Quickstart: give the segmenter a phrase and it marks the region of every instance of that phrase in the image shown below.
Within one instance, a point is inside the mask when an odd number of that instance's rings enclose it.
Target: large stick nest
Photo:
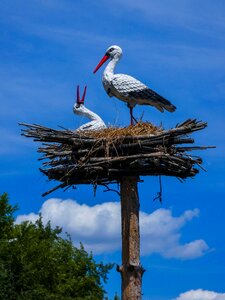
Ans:
[[[44,194],[49,193],[59,187],[66,187],[81,184],[106,184],[114,182],[119,182],[122,176],[161,175],[175,176],[181,179],[194,176],[199,172],[197,167],[203,163],[200,157],[192,156],[189,152],[193,150],[202,150],[210,147],[183,146],[186,144],[193,144],[194,140],[187,135],[191,133],[205,128],[208,123],[190,119],[169,130],[164,130],[149,123],[139,122],[136,125],[123,128],[117,128],[113,127],[97,131],[86,131],[56,130],[39,125],[23,124],[19,124],[25,127],[22,131],[22,135],[33,138],[35,141],[42,142],[37,151],[44,155],[39,159],[44,161],[40,170],[51,180],[56,180],[61,182],[59,186]]]

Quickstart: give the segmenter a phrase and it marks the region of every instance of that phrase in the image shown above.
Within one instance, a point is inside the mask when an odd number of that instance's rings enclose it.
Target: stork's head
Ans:
[[[99,68],[110,58],[111,59],[120,59],[120,58],[122,55],[122,50],[119,46],[113,45],[111,46],[107,49],[105,54],[95,69],[93,73],[96,73]]]
[[[77,97],[76,101],[74,105],[74,109],[73,109],[75,113],[79,113],[79,112],[82,108],[84,106],[84,102],[86,94],[87,86],[85,86],[84,91],[81,99],[80,97],[79,84],[77,87]]]
[[[110,46],[106,51],[106,54],[105,55],[109,56],[111,59],[115,57],[121,57],[122,55],[122,50],[119,46],[115,45]]]

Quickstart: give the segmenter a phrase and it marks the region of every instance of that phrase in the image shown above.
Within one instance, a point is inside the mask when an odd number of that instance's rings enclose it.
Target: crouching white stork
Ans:
[[[110,97],[114,96],[119,99],[127,103],[127,105],[130,109],[131,125],[135,119],[133,116],[133,109],[136,104],[141,105],[149,105],[153,106],[163,113],[165,109],[170,112],[175,111],[176,107],[169,101],[152,90],[144,84],[138,80],[128,75],[122,74],[114,74],[114,70],[118,62],[122,56],[122,50],[119,46],[113,45],[107,49],[105,54],[95,69],[94,74],[109,58],[110,60],[103,73],[102,81],[105,89],[107,93]]]
[[[85,86],[84,92],[81,99],[80,100],[79,86],[77,86],[77,98],[73,108],[74,113],[81,116],[84,116],[91,120],[91,121],[84,124],[77,129],[77,131],[97,130],[103,129],[107,127],[106,126],[103,120],[95,113],[88,109],[84,106],[84,102],[86,94],[87,86]]]

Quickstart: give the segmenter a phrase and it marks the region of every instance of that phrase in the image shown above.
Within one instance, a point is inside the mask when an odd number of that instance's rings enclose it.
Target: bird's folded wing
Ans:
[[[175,110],[175,106],[174,106],[166,99],[155,92],[149,88],[144,84],[131,76],[122,74],[116,74],[113,79],[111,83],[112,87],[119,93],[124,97],[135,100],[138,104],[152,105],[159,109],[159,110],[163,111],[163,107],[164,108],[170,111],[174,111]]]

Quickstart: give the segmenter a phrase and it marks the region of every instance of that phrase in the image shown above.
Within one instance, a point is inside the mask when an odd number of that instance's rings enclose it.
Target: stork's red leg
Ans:
[[[135,121],[135,123],[139,123],[138,122],[136,119],[133,115],[133,107],[130,107],[129,105],[130,113],[130,125],[133,126]]]
[[[133,107],[129,107],[130,109],[130,125],[133,126]]]
[[[134,120],[133,125],[135,121],[136,124],[137,122],[138,124],[138,122],[134,116],[132,115],[133,122]]]

